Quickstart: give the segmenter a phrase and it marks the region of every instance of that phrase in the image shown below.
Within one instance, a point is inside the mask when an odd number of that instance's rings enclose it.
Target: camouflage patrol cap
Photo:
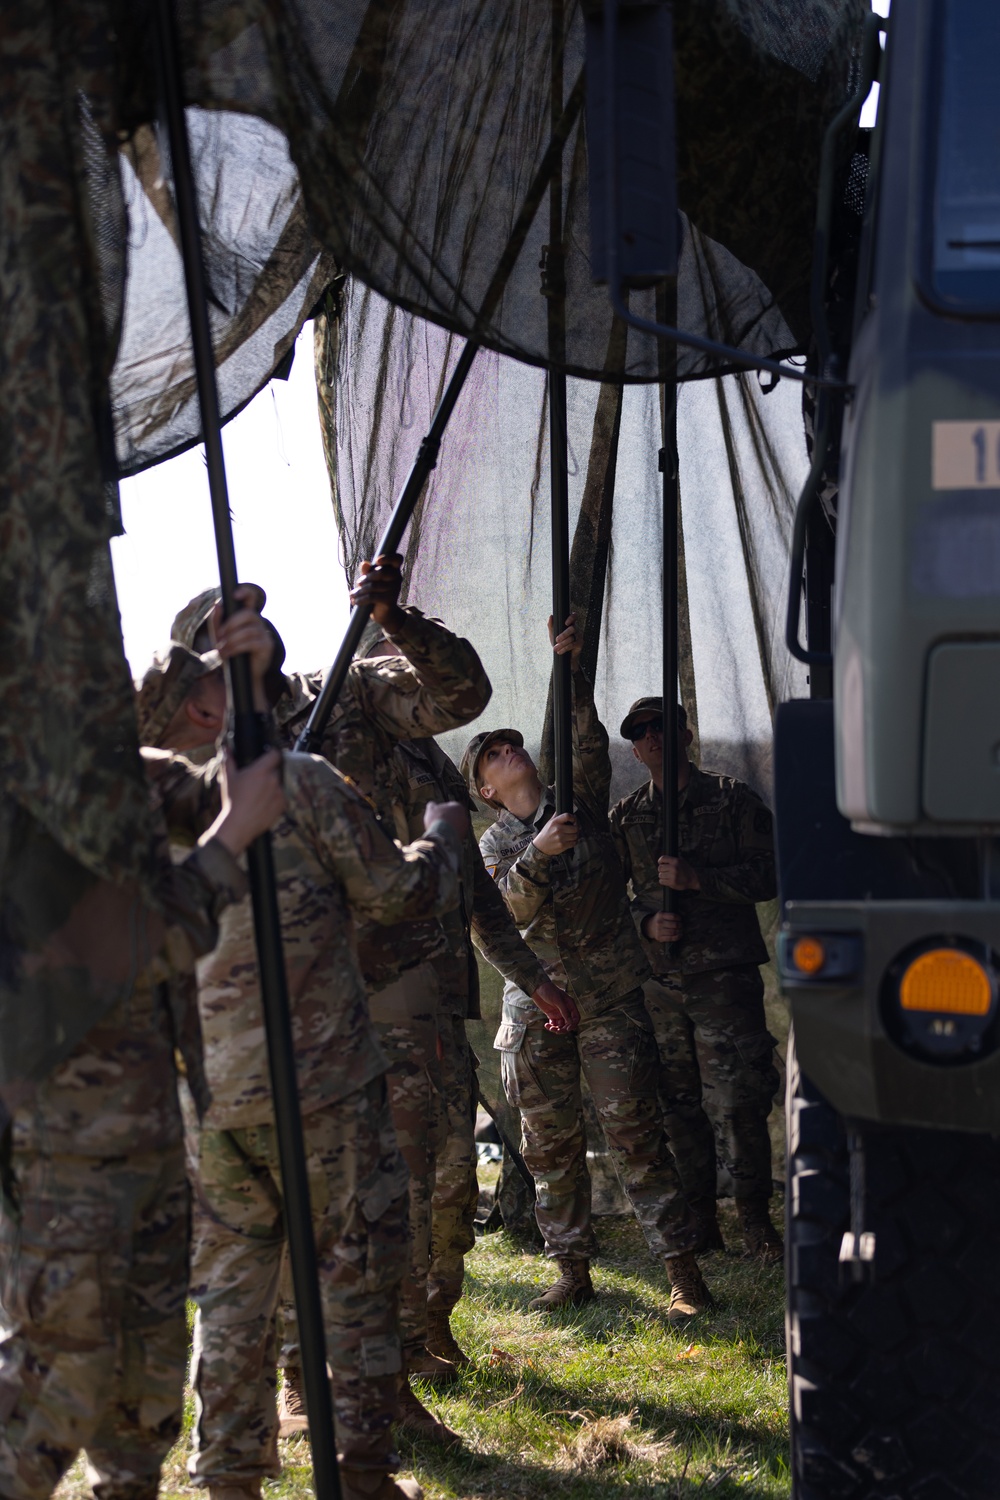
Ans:
[[[663,697],[658,695],[642,697],[633,703],[621,724],[619,732],[623,738],[628,739],[632,738],[630,732],[636,722],[644,715],[658,715],[662,717],[663,711]],[[682,728],[686,728],[687,722],[686,712],[682,704],[678,703],[677,708],[678,721]]]
[[[164,655],[157,655],[137,687],[136,710],[140,744],[157,747],[170,724],[198,681],[222,667],[219,653],[213,650],[201,656],[175,641]]]
[[[215,587],[203,591],[188,602],[175,618],[171,627],[170,639],[181,643],[191,651],[195,650],[195,640],[201,627],[207,623],[216,605],[221,599],[221,588]],[[266,602],[266,594],[263,588],[254,584],[248,584],[243,586],[253,589],[256,597],[253,604],[258,613],[262,612]]]
[[[507,728],[477,734],[471,739],[462,756],[459,769],[472,795],[479,798],[479,782],[477,775],[479,762],[485,750],[491,745],[499,741],[508,742],[518,747],[523,747],[524,743],[523,735],[515,729]]]

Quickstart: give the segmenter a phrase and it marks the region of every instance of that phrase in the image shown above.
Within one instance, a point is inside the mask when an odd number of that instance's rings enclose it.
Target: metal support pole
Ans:
[[[560,114],[481,305],[476,326],[485,325],[501,299],[506,283],[526,240],[552,174],[561,159],[566,140],[583,106],[583,80],[579,78]],[[442,437],[479,346],[474,337],[465,345],[381,540],[376,555],[397,551],[430,472],[435,466]],[[295,748],[308,751],[320,745],[331,712],[337,700],[371,612],[367,606],[353,609],[345,636]]]
[[[377,545],[375,557],[395,555],[429,476],[436,464],[442,438],[477,352],[478,345],[469,340],[464,346],[412,466],[385,530]],[[331,712],[338,698],[371,612],[371,605],[363,604],[352,609],[345,635],[333,664],[313,705],[306,723],[296,742],[296,750],[311,751],[318,748]]]
[[[542,293],[548,300],[548,379],[553,620],[555,634],[563,630],[571,609],[569,555],[567,400],[565,366],[565,276],[563,234],[563,175],[561,156],[549,182],[549,241],[542,252]],[[556,813],[573,812],[572,743],[572,664],[570,655],[554,655],[552,676],[553,698],[553,721]],[[563,111],[564,0],[551,0],[551,114],[554,132]]]
[[[271,841],[264,834],[248,850],[249,876],[282,1180],[285,1226],[299,1322],[301,1360],[310,1428],[315,1493],[320,1500],[339,1500],[340,1491],[313,1227]],[[225,618],[236,608],[235,591],[238,581],[224,460],[213,347],[208,312],[197,203],[185,116],[179,38],[172,0],[155,0],[154,11],[158,64],[190,318],[192,344],[206,456]],[[235,756],[240,767],[254,760],[263,750],[254,712],[249,658],[241,655],[229,664],[234,710]]]
[[[678,676],[678,584],[679,554],[678,537],[679,515],[678,461],[676,431],[677,387],[677,346],[660,340],[658,349],[661,415],[661,445],[658,464],[662,475],[662,696],[663,703],[662,760],[663,781],[661,853],[675,857],[679,851],[678,813],[679,725],[677,710]],[[671,325],[676,319],[676,280],[661,284],[657,291],[657,320]],[[661,887],[662,910],[669,913],[677,909],[677,893],[668,887]]]

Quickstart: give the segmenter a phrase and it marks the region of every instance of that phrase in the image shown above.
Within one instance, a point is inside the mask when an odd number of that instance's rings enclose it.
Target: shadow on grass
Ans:
[[[465,1294],[475,1300],[480,1307],[524,1315],[540,1331],[547,1327],[579,1330],[580,1334],[598,1344],[620,1341],[631,1326],[645,1321],[659,1322],[682,1337],[689,1333],[700,1341],[752,1341],[761,1358],[783,1358],[784,1332],[782,1313],[774,1311],[781,1298],[780,1272],[762,1268],[751,1296],[746,1295],[746,1266],[738,1267],[739,1286],[731,1287],[725,1275],[705,1276],[714,1290],[716,1307],[682,1325],[667,1325],[664,1306],[668,1293],[664,1280],[655,1281],[655,1270],[646,1283],[658,1295],[655,1300],[632,1290],[598,1283],[598,1300],[582,1308],[569,1307],[546,1313],[530,1314],[526,1304],[538,1294],[537,1282],[513,1275],[500,1284],[478,1279],[474,1272],[466,1271]]]
[[[423,1482],[434,1482],[448,1494],[490,1500],[537,1500],[556,1491],[565,1500],[652,1500],[694,1500],[710,1493],[719,1500],[773,1500],[782,1481],[781,1465],[762,1473],[762,1458],[750,1455],[714,1467],[711,1473],[688,1476],[685,1449],[679,1449],[675,1456],[677,1473],[652,1478],[639,1472],[643,1465],[601,1465],[573,1472],[524,1459],[474,1453],[445,1455],[428,1445],[402,1445],[403,1466],[415,1469]]]

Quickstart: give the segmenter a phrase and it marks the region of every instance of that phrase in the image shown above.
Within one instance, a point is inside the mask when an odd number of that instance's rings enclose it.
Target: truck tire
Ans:
[[[844,1121],[800,1072],[790,1045],[788,1062],[787,1337],[790,1402],[792,1493],[794,1500],[997,1500],[1000,1495],[1000,1145],[992,1136],[864,1124],[867,1194],[865,1228],[876,1233],[875,1279],[863,1285],[841,1279],[838,1260],[842,1236],[849,1227],[849,1164]]]

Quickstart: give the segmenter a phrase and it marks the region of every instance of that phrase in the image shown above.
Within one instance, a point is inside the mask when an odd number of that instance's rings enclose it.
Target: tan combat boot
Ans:
[[[448,1427],[431,1413],[420,1401],[404,1376],[400,1384],[396,1422],[413,1434],[441,1447],[448,1448],[460,1446],[463,1440],[460,1435]]]
[[[426,1345],[416,1350],[411,1349],[406,1352],[407,1373],[434,1385],[445,1385],[453,1383],[459,1376],[455,1365],[450,1359],[431,1350]]]
[[[278,1399],[279,1438],[286,1439],[309,1431],[309,1426],[304,1394],[304,1389],[301,1370],[296,1367],[289,1367],[283,1371],[283,1382]]]
[[[247,1480],[240,1483],[216,1485],[209,1484],[209,1500],[261,1500],[261,1480]]]
[[[400,1478],[378,1470],[357,1469],[341,1464],[339,1472],[342,1500],[424,1500],[424,1491],[415,1478]]]
[[[457,1343],[452,1332],[449,1315],[443,1312],[430,1311],[428,1315],[428,1326],[427,1349],[431,1354],[449,1362],[456,1370],[472,1368],[473,1362]]]
[[[558,1280],[542,1294],[528,1302],[528,1309],[547,1312],[566,1306],[581,1306],[594,1300],[596,1295],[591,1279],[588,1260],[558,1257],[557,1261],[561,1274]]]
[[[784,1251],[783,1240],[771,1222],[769,1214],[769,1199],[762,1193],[745,1198],[737,1199],[736,1203],[746,1257],[770,1263],[781,1261]]]
[[[666,1262],[667,1275],[671,1285],[671,1295],[667,1316],[670,1323],[680,1322],[713,1306],[713,1299],[703,1279],[693,1252],[688,1252],[681,1255],[668,1258]]]
[[[713,1251],[725,1251],[725,1246],[717,1216],[717,1205],[715,1197],[691,1197],[688,1201],[698,1225],[698,1239],[694,1247],[695,1253],[705,1253]]]

